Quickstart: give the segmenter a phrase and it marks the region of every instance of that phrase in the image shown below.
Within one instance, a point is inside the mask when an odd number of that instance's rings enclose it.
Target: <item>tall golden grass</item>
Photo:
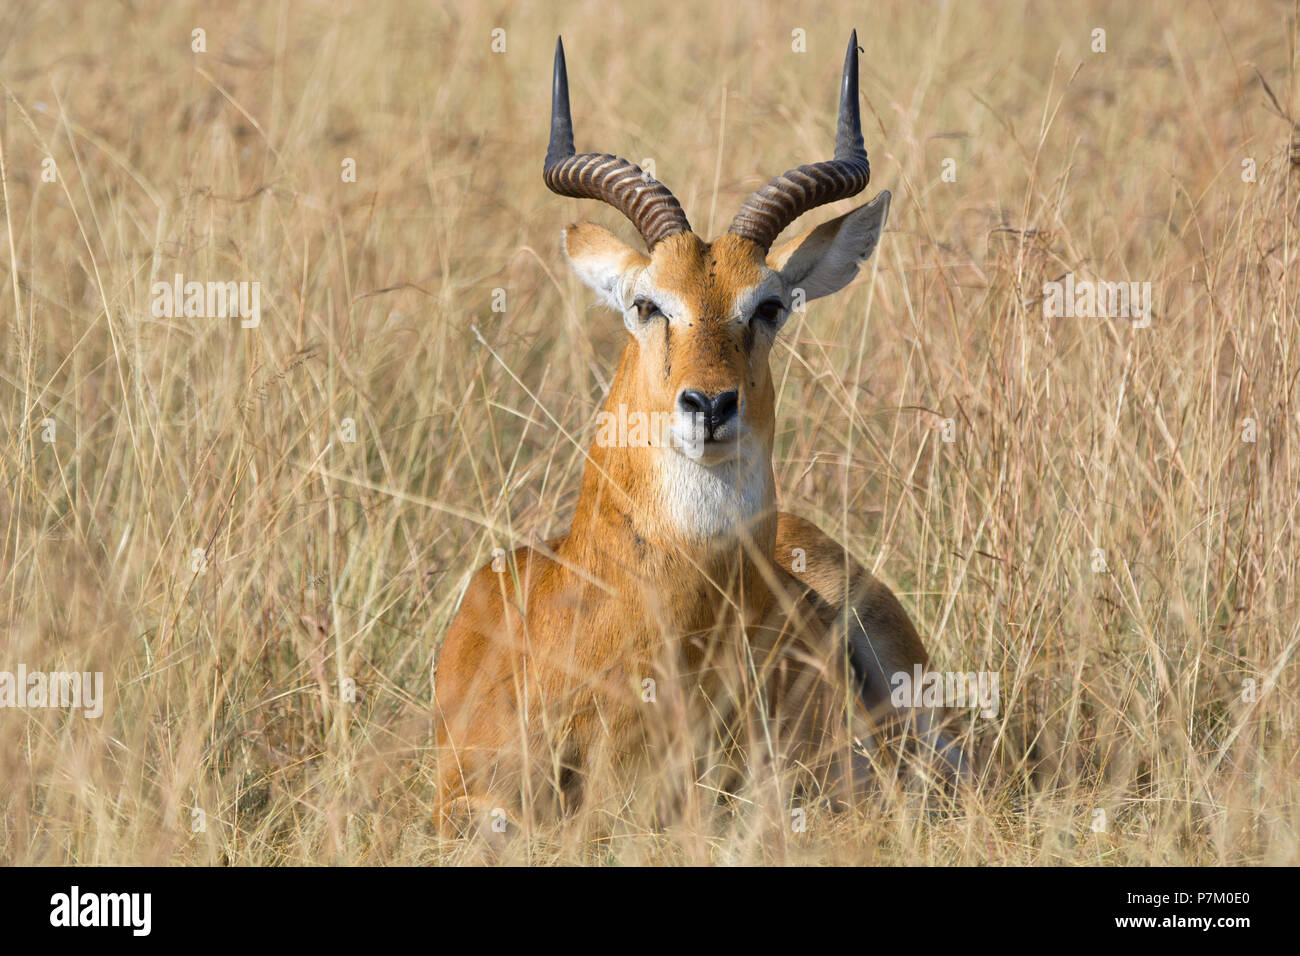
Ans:
[[[989,766],[978,792],[935,814],[904,794],[790,826],[632,832],[597,842],[531,832],[506,858],[526,862],[1239,864],[1300,862],[1297,755],[1300,619],[1300,318],[1297,314],[1296,6],[1288,3],[719,4],[221,3],[52,4],[13,0],[0,7],[4,235],[0,235],[0,669],[103,671],[107,700],[99,720],[61,709],[0,709],[0,861],[7,863],[423,863],[480,860],[474,845],[438,842],[432,832],[431,669],[468,574],[502,548],[563,532],[574,508],[586,445],[626,333],[566,271],[558,230],[580,217],[632,234],[612,209],[550,195],[541,181],[554,36],[567,43],[578,147],[652,159],[701,232],[722,232],[739,202],[771,174],[829,153],[840,57],[850,27],[860,31],[865,132],[874,184],[895,194],[888,232],[855,285],[791,319],[773,356],[778,393],[777,478],[781,503],[836,534],[904,600],[940,669],[999,673],[1002,707],[972,731]],[[1124,319],[1047,318],[1042,285],[1063,276],[1152,283],[1156,307],[1148,329]],[[237,319],[153,317],[151,285],[179,273],[195,281],[260,281],[262,324],[245,330]],[[854,207],[849,201],[809,214],[809,224]]]

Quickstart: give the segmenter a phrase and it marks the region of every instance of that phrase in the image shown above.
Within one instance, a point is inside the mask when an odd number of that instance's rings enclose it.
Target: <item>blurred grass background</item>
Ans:
[[[558,237],[567,221],[590,217],[634,238],[613,209],[551,195],[541,181],[555,34],[566,39],[578,148],[652,160],[701,233],[720,233],[746,194],[784,168],[829,156],[842,47],[852,26],[861,37],[864,128],[875,190],[894,192],[890,226],[874,259],[851,288],[791,319],[772,358],[778,390],[777,480],[781,503],[831,530],[900,594],[940,669],[998,671],[1003,707],[976,731],[994,769],[980,795],[939,818],[893,797],[868,812],[810,817],[808,833],[648,833],[599,845],[536,839],[515,850],[530,862],[1298,863],[1296,644],[1300,639],[1300,320],[1297,316],[1296,6],[1291,3],[655,3],[8,3],[0,11],[0,119],[5,233],[0,249],[0,669],[103,670],[108,698],[101,720],[59,710],[0,710],[0,861],[7,863],[431,863],[477,858],[431,834],[431,666],[468,574],[493,552],[564,531],[574,506],[587,442],[626,333],[567,272]],[[1152,283],[1156,305],[1149,329],[1116,319],[1044,318],[1041,284],[1070,272],[1078,278]],[[178,273],[200,281],[260,281],[263,321],[152,317],[150,285]],[[807,226],[853,207],[852,201],[810,213]],[[356,702],[341,700],[340,678],[356,681]]]

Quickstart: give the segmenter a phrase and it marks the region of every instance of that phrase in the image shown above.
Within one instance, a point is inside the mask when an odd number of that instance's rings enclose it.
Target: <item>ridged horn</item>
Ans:
[[[565,58],[561,39],[557,38],[553,77],[552,113],[549,145],[544,166],[544,176],[547,186],[557,194],[578,198],[598,199],[619,209],[637,229],[651,250],[662,240],[677,233],[690,231],[690,225],[681,206],[668,188],[644,173],[640,167],[626,160],[609,154],[595,153],[575,154]]]
[[[845,57],[841,87],[834,158],[828,161],[802,165],[774,178],[747,199],[734,219],[729,232],[750,239],[766,250],[787,226],[805,212],[818,206],[857,194],[867,186],[870,176],[870,168],[860,126],[857,37],[855,29],[851,35]]]

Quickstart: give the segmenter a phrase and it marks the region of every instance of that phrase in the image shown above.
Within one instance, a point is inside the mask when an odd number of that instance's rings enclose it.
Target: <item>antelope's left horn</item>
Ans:
[[[870,168],[860,127],[857,36],[854,29],[850,38],[843,68],[834,158],[828,161],[802,165],[771,180],[744,202],[728,232],[750,239],[766,250],[787,226],[805,212],[818,206],[857,194],[867,186],[870,176]]]

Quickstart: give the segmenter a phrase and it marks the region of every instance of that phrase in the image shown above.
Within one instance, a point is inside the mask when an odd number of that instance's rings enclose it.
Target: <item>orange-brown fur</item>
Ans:
[[[578,272],[652,268],[655,288],[684,305],[684,315],[629,337],[604,409],[669,411],[681,389],[740,389],[742,422],[761,453],[761,506],[728,536],[700,536],[674,522],[657,475],[672,449],[592,445],[571,529],[543,546],[517,548],[502,571],[487,565],[475,574],[442,646],[436,677],[439,818],[448,830],[463,812],[564,810],[593,797],[590,788],[598,778],[632,790],[649,777],[678,773],[688,785],[699,773],[723,790],[760,767],[799,766],[822,784],[848,779],[845,702],[851,698],[845,651],[845,628],[865,627],[884,675],[927,661],[920,638],[893,594],[850,558],[844,548],[808,521],[776,511],[771,463],[775,396],[768,367],[769,333],[729,318],[738,299],[797,251],[788,247],[767,258],[751,241],[728,235],[709,245],[690,232],[671,236],[648,257],[628,250],[603,229],[584,223],[569,228],[565,244]],[[770,740],[765,754],[734,754],[728,741]],[[642,699],[646,678],[656,681],[656,701]],[[887,720],[883,698],[876,697],[876,716]]]

